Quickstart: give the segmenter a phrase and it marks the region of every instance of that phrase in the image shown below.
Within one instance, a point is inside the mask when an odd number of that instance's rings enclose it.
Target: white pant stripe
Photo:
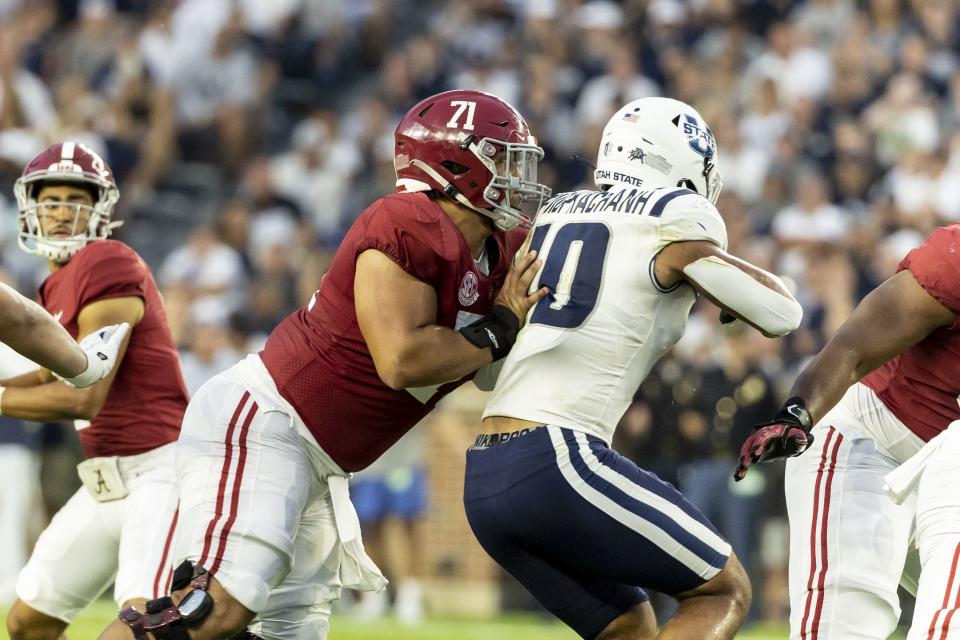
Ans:
[[[568,448],[559,427],[547,426],[548,432],[555,450],[558,467],[568,484],[585,499],[614,520],[640,534],[700,577],[707,579],[716,575],[718,569],[709,564],[676,540],[668,533],[653,523],[630,511],[621,506],[608,497],[587,484],[574,469]]]
[[[585,434],[577,432],[575,436],[580,452],[588,467],[592,472],[633,498],[659,511],[672,520],[681,528],[692,533],[702,542],[720,554],[729,555],[731,548],[728,543],[702,523],[690,516],[675,504],[635,483],[599,461],[591,449]]]

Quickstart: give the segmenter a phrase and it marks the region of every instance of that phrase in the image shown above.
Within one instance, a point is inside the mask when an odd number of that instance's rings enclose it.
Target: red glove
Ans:
[[[789,399],[772,421],[756,425],[753,433],[742,445],[734,476],[735,482],[743,479],[750,465],[759,462],[766,462],[800,455],[813,443],[814,438],[810,432],[812,425],[811,417],[805,407],[802,399],[794,397]]]

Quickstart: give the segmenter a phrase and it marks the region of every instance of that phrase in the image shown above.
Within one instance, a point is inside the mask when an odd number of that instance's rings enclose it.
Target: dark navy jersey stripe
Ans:
[[[660,217],[662,214],[664,209],[669,202],[678,197],[684,195],[696,195],[696,192],[683,188],[679,188],[662,196],[652,207],[649,214],[650,217]]]
[[[650,279],[655,288],[662,293],[671,293],[685,283],[685,281],[681,280],[669,287],[663,287],[657,280],[655,272],[655,261],[657,256],[655,255],[649,262],[648,270]]]
[[[685,529],[668,515],[660,511],[651,505],[629,495],[590,470],[581,454],[573,430],[563,429],[563,436],[575,471],[585,482],[620,506],[656,526],[669,535],[677,544],[685,547],[708,565],[721,569],[728,558]],[[669,494],[665,494],[654,482],[639,486],[680,507]],[[616,468],[603,465],[620,474]],[[629,479],[636,484],[635,478]]]

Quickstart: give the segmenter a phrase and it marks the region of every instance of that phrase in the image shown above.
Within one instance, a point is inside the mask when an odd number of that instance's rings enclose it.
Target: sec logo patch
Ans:
[[[469,270],[464,276],[460,285],[458,293],[458,298],[461,305],[465,307],[474,304],[477,300],[479,296],[479,283],[476,274]]]

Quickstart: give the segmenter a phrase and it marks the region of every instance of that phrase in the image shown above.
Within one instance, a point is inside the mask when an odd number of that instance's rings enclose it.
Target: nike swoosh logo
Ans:
[[[789,405],[791,406],[786,407],[786,411],[791,415],[799,420],[802,424],[804,416],[802,410],[798,406],[794,405]]]

